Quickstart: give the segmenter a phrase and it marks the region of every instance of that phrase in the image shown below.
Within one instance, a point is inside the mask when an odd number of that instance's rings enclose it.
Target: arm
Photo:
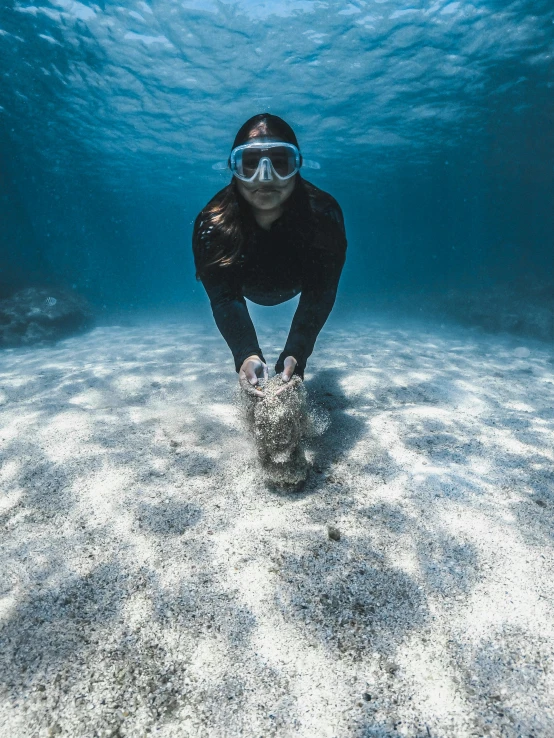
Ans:
[[[217,326],[232,352],[237,373],[246,359],[257,356],[264,361],[253,325],[241,290],[240,277],[236,266],[203,268],[204,263],[209,262],[209,257],[212,250],[211,234],[212,228],[206,225],[202,211],[195,220],[192,239],[193,250],[197,275],[201,280],[209,298],[215,321]],[[225,193],[225,189],[209,202],[208,207]]]
[[[209,297],[214,318],[217,326],[232,352],[234,358],[236,371],[239,371],[245,359],[255,355],[264,361],[263,355],[259,346],[257,336],[244,299],[240,292],[239,286],[232,267],[225,268],[215,267],[202,278],[203,285]]]
[[[300,301],[293,319],[285,347],[279,358],[275,368],[278,373],[283,371],[285,359],[291,355],[297,362],[294,372],[302,377],[307,360],[313,351],[316,340],[333,307],[340,277],[344,263],[347,244],[342,213],[336,201],[332,200],[323,212],[319,213],[319,226],[316,230],[315,240],[316,246],[312,246],[303,261],[302,290]]]
[[[338,283],[342,269],[343,261],[335,258],[331,264],[326,259],[327,270],[325,274],[321,274],[320,269],[315,270],[320,277],[319,284],[309,284],[302,292],[298,306],[293,319],[285,347],[279,358],[275,368],[277,372],[282,372],[285,358],[292,355],[297,361],[295,373],[303,376],[307,360],[313,351],[316,340],[327,319],[334,305]]]

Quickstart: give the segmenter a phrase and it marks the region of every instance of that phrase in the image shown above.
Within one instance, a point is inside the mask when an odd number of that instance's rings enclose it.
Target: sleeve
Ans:
[[[341,209],[334,200],[333,207],[326,210],[316,231],[315,241],[304,263],[301,297],[293,319],[285,347],[279,358],[275,367],[276,372],[282,372],[285,358],[293,355],[297,360],[296,374],[303,375],[306,363],[313,351],[316,340],[334,305],[339,281],[345,259],[347,243]]]
[[[224,268],[216,267],[208,271],[201,280],[209,298],[215,322],[221,334],[227,343],[233,355],[237,373],[246,357],[256,354],[265,362],[259,345],[255,329],[248,311],[247,305],[240,291],[233,267]]]
[[[237,373],[246,357],[256,354],[265,362],[259,346],[257,336],[242,293],[237,268],[233,266],[225,267],[216,266],[205,269],[200,268],[205,260],[205,255],[210,249],[210,227],[205,227],[202,211],[195,220],[192,241],[197,277],[201,280],[209,298],[216,325],[232,352]]]

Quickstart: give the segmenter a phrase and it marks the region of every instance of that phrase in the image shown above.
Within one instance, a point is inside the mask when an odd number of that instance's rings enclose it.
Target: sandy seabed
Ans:
[[[554,346],[449,326],[362,319],[323,330],[306,377],[307,391],[331,420],[328,429],[312,441],[310,478],[302,493],[277,492],[264,486],[250,436],[244,432],[235,401],[236,378],[226,349],[212,325],[163,322],[99,328],[49,348],[4,350],[0,355],[1,490],[0,609],[0,735],[10,738],[144,736],[298,736],[323,738],[488,736],[550,738],[554,735]],[[261,331],[268,354],[277,355],[284,336]]]

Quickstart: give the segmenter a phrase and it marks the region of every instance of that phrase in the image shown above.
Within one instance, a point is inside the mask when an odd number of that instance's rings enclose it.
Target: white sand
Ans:
[[[98,329],[52,348],[11,350],[0,354],[1,477],[0,720],[2,738],[121,736],[288,736],[354,738],[374,736],[447,737],[488,736],[549,738],[554,735],[554,583],[553,560],[554,464],[554,349],[547,345],[463,329],[367,322],[323,331],[307,375],[308,388],[330,411],[331,427],[318,441],[310,484],[301,495],[272,493],[259,482],[257,462],[233,407],[236,379],[225,347],[210,322],[202,326],[163,323]],[[265,347],[282,342],[282,336],[263,334]],[[329,540],[327,525],[340,529],[341,541]]]

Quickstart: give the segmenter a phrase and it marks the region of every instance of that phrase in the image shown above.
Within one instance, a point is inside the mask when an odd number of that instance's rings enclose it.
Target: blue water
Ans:
[[[193,218],[210,197],[230,180],[227,173],[213,170],[212,164],[226,159],[237,128],[251,115],[265,110],[280,115],[294,127],[305,157],[319,161],[321,169],[305,176],[337,197],[345,214],[350,249],[338,304],[362,306],[455,289],[486,297],[492,287],[515,286],[521,293],[547,283],[554,272],[554,64],[554,6],[541,0],[455,2],[390,0],[329,2],[301,0],[215,2],[211,0],[99,2],[4,0],[0,14],[0,132],[2,247],[1,295],[32,283],[63,283],[88,298],[98,310],[207,306],[203,289],[194,281],[190,241]]]
[[[554,578],[552,539],[554,496],[554,0],[0,0],[0,738],[123,736],[353,738],[501,736],[553,738]],[[307,485],[299,494],[269,488],[255,448],[267,449],[239,418],[234,360],[215,326],[203,286],[195,281],[191,247],[192,220],[230,176],[211,167],[227,158],[236,130],[251,116],[267,110],[292,124],[305,157],[322,165],[305,176],[337,199],[344,211],[349,247],[336,305],[308,363],[305,383],[312,414]],[[285,344],[295,304],[251,309],[270,371]],[[87,300],[96,319],[92,330],[36,346],[62,305]],[[282,404],[258,425],[291,440]],[[10,325],[14,346],[2,343]]]

